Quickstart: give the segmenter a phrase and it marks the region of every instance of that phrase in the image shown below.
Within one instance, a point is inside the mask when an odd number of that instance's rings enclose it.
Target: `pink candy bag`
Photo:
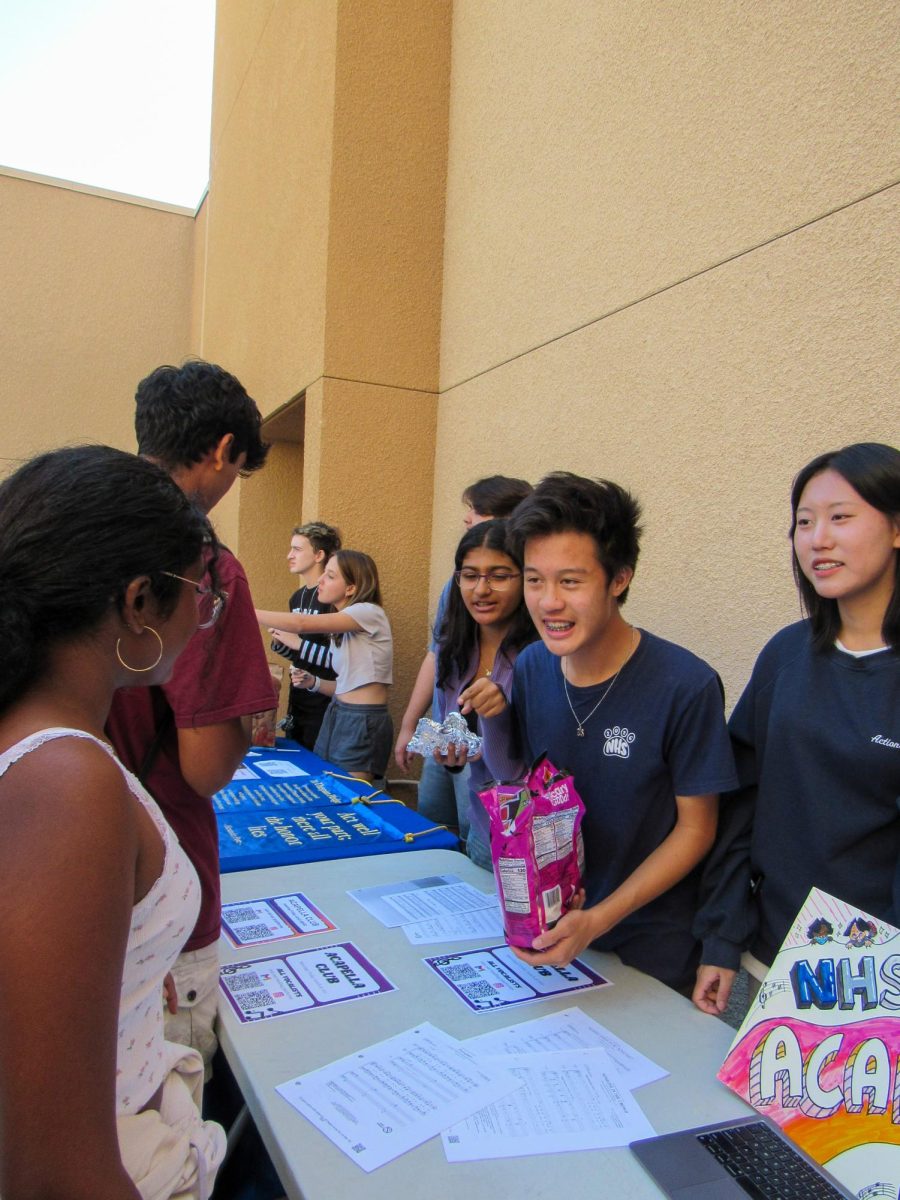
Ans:
[[[492,860],[508,944],[530,948],[535,937],[553,927],[568,908],[581,883],[584,860],[580,829],[585,809],[569,774],[556,769],[545,756],[539,757],[522,782],[493,783],[478,794],[489,815]]]

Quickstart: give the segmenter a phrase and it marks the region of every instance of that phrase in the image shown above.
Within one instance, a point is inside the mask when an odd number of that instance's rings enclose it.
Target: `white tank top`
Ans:
[[[194,869],[152,797],[116,757],[110,746],[82,730],[51,727],[28,736],[0,755],[0,777],[13,763],[45,743],[64,736],[90,740],[104,749],[121,769],[127,785],[151,816],[164,842],[164,862],[161,874],[141,901],[134,907],[124,961],[119,1016],[116,1083],[116,1115],[139,1112],[158,1089],[171,1066],[174,1053],[164,1037],[162,987],[166,975],[196,923],[200,904],[199,880]]]

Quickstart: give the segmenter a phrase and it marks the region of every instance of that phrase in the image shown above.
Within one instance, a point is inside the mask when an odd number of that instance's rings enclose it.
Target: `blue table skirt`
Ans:
[[[219,828],[220,868],[222,873],[329,859],[427,849],[459,849],[459,841],[453,833],[436,827],[401,803],[373,793],[374,789],[363,781],[346,779],[334,766],[288,739],[280,738],[274,748],[251,747],[233,781],[212,797]],[[373,795],[373,803],[361,803],[359,798]]]

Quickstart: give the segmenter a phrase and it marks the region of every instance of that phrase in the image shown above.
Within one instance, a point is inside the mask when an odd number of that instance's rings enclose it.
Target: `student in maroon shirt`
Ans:
[[[160,686],[144,687],[140,677],[116,694],[106,729],[121,760],[142,779],[170,823],[201,878],[202,900],[199,920],[174,968],[179,1012],[167,1017],[166,1038],[197,1047],[208,1065],[216,1046],[214,1029],[218,975],[217,943],[220,930],[220,891],[217,824],[210,797],[230,780],[250,745],[251,715],[274,708],[277,702],[244,571],[236,558],[222,547],[215,562],[219,588],[228,595],[223,605],[200,616],[202,624],[177,662],[171,680]],[[206,514],[220,501],[239,476],[262,468],[269,447],[261,440],[259,411],[238,380],[218,365],[193,360],[181,367],[161,366],[137,386],[135,424],[139,453],[161,465],[179,486]]]

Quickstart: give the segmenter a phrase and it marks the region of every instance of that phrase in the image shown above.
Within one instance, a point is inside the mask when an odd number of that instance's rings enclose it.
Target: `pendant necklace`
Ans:
[[[473,679],[484,678],[491,678],[496,656],[496,649],[489,660],[486,658],[484,649],[479,643],[479,662]],[[489,655],[491,650],[488,650]]]
[[[600,698],[584,719],[580,720],[574,709],[569,693],[565,665],[565,656],[561,661],[561,669],[563,678],[565,695],[569,707],[576,724],[576,734],[580,739],[585,737],[584,727],[598,709],[609,694],[624,666],[629,661],[635,650],[637,635],[636,629],[632,626],[632,636],[630,649],[625,659],[611,680]]]

